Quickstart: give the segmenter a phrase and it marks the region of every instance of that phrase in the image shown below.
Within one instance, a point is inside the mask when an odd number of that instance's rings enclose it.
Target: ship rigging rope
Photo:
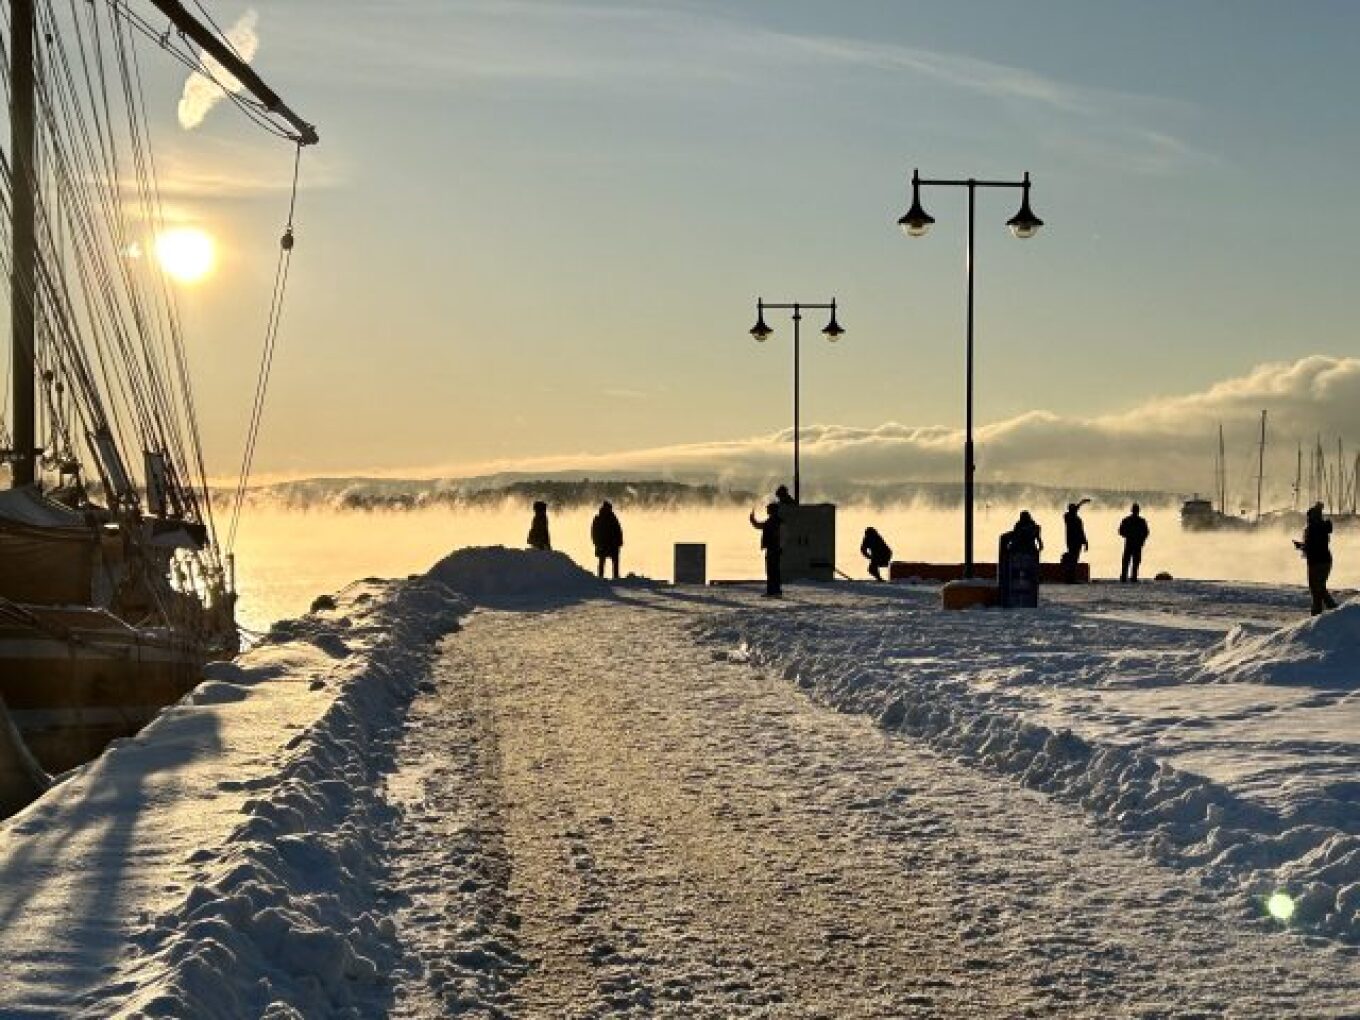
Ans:
[[[232,554],[242,507],[253,461],[282,313],[294,241],[294,225],[302,144],[296,146],[286,228],[281,237],[270,307],[267,320],[254,401],[232,511],[226,547],[228,556]]]
[[[226,549],[232,550],[255,456],[287,292],[303,139],[284,127],[264,104],[223,81],[223,71],[174,30],[158,31],[123,0],[39,0],[37,14],[35,163],[26,172],[34,198],[37,253],[33,296],[35,324],[43,340],[42,365],[69,383],[44,390],[55,431],[69,436],[76,423],[92,442],[93,462],[108,493],[134,507],[140,500],[133,479],[134,465],[122,463],[123,451],[164,452],[170,491],[181,499],[188,515],[215,530],[197,411],[190,384],[182,321],[173,288],[143,255],[142,234],[159,232],[165,219],[150,133],[136,35],[149,38],[191,70],[211,80],[256,125],[296,143],[287,222],[281,241]],[[13,168],[0,152],[0,214],[8,211],[13,193]],[[221,578],[221,545],[214,542],[198,556]],[[0,71],[8,68],[9,52],[0,40]],[[0,3],[0,25],[8,25],[9,7]],[[0,249],[0,269],[13,261]],[[58,18],[58,7],[69,7],[69,17]]]

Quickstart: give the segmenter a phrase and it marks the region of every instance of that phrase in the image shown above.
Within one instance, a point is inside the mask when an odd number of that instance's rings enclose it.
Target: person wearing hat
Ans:
[[[612,576],[614,580],[619,580],[619,558],[624,539],[621,525],[609,501],[604,501],[591,523],[591,536],[598,562],[597,574],[603,579],[606,559],[612,562]]]
[[[1337,608],[1337,603],[1326,587],[1332,566],[1332,555],[1330,549],[1330,538],[1332,531],[1332,522],[1323,518],[1323,503],[1318,502],[1308,509],[1302,540],[1294,542],[1295,547],[1301,551],[1306,561],[1308,585],[1310,590],[1312,615],[1318,615],[1326,610]]]
[[[1077,579],[1077,567],[1083,550],[1089,550],[1089,544],[1084,527],[1084,523],[1079,514],[1081,506],[1089,500],[1083,500],[1079,503],[1069,503],[1063,518],[1065,527],[1066,551],[1062,559],[1066,583],[1073,584]]]

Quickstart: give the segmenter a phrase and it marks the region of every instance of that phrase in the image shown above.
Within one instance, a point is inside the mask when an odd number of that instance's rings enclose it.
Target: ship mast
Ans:
[[[32,485],[37,479],[35,316],[36,249],[34,192],[36,179],[34,52],[34,0],[10,0],[11,47],[10,58],[10,109],[11,225],[13,246],[11,280],[11,322],[12,448],[9,452],[12,488]],[[281,118],[294,128],[299,146],[318,142],[316,129],[292,111],[266,83],[216,35],[187,12],[177,0],[149,0],[179,31],[199,45],[260,101],[268,112]]]
[[[1218,444],[1215,467],[1216,494],[1219,514],[1227,514],[1226,500],[1227,491],[1224,437],[1222,424],[1220,421],[1218,432]]]
[[[1300,443],[1297,449],[1296,476],[1293,488],[1293,502],[1292,509],[1297,512],[1301,493],[1302,475],[1302,448]]]
[[[1261,516],[1263,481],[1264,477],[1264,459],[1266,439],[1267,410],[1262,410],[1261,417],[1256,502],[1255,521],[1259,523]]]
[[[36,479],[35,336],[35,224],[34,201],[35,162],[34,17],[33,0],[11,0],[10,105],[11,139],[10,157],[12,190],[11,221],[13,247],[11,280],[12,360],[12,416],[11,485],[15,488],[31,485]]]

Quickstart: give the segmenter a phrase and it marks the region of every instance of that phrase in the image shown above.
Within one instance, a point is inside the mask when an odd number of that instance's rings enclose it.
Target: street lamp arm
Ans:
[[[980,187],[999,188],[1024,188],[1028,182],[1024,181],[1001,181],[970,179],[957,180],[953,179],[930,179],[922,178],[915,182],[921,185],[938,186]]]

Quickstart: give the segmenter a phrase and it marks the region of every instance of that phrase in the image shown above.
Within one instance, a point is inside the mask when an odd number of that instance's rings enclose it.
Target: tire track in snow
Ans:
[[[389,849],[391,880],[388,895],[403,931],[418,929],[426,936],[414,944],[406,941],[406,966],[393,977],[406,994],[393,1016],[433,1016],[469,1013],[503,1017],[509,989],[524,966],[517,947],[518,916],[507,897],[510,863],[505,847],[496,727],[490,725],[480,685],[450,681],[438,666],[424,696],[413,707],[398,770],[388,781],[388,796],[402,808],[404,824]]]

